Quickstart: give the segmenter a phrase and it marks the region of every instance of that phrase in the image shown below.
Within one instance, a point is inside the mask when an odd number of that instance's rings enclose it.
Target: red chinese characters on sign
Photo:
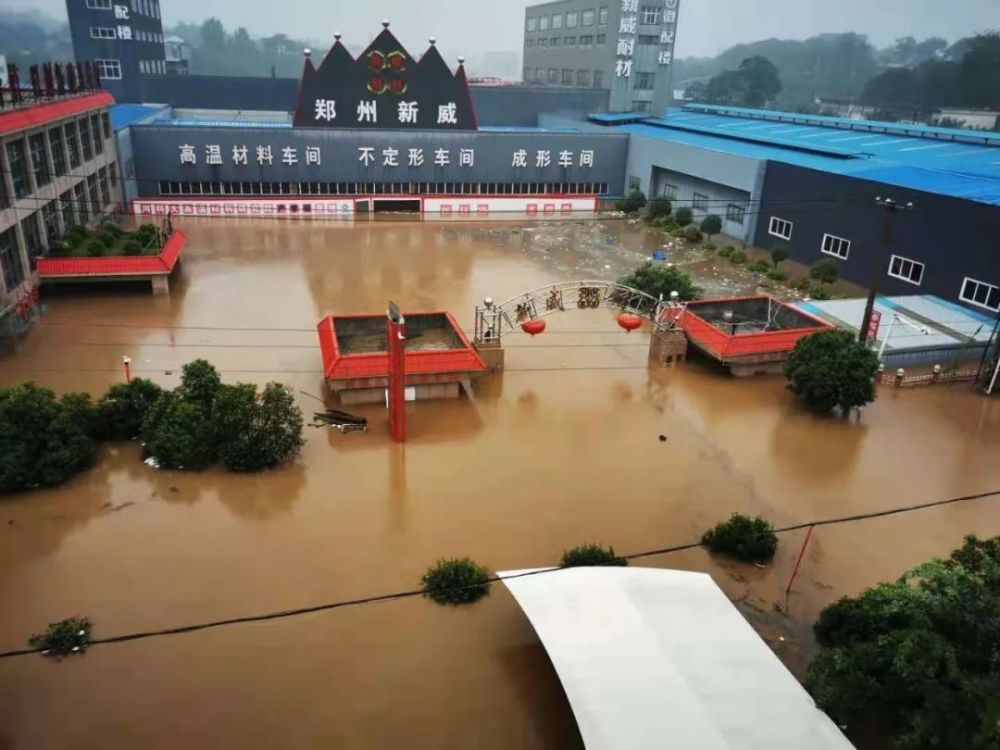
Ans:
[[[881,312],[873,309],[869,324],[867,335],[867,340],[873,344],[877,339],[881,321]]]

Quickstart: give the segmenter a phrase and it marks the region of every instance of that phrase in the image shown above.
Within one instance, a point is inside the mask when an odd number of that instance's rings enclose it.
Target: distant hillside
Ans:
[[[8,11],[0,12],[0,54],[5,54],[9,63],[15,63],[22,67],[38,62],[57,60],[67,61],[73,58],[72,46],[68,25],[37,11]]]

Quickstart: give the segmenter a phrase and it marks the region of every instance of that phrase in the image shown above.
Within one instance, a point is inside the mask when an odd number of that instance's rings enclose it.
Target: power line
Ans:
[[[156,630],[138,632],[91,640],[87,645],[105,645],[194,632],[221,627],[290,618],[301,615],[416,597],[424,594],[423,589],[412,589],[386,594],[376,595],[260,614],[211,621]],[[1000,496],[1000,490],[986,492],[860,514],[811,521],[774,529],[773,534],[783,534],[812,527],[836,525],[892,516],[937,507]],[[634,553],[622,556],[626,560],[644,559],[699,548],[703,545],[699,542],[689,543]],[[503,579],[495,575],[489,577],[485,583],[489,586],[508,580],[558,572],[561,568],[530,569]],[[0,660],[46,651],[42,648],[27,648],[0,652]],[[455,592],[478,586],[451,587],[445,591]]]

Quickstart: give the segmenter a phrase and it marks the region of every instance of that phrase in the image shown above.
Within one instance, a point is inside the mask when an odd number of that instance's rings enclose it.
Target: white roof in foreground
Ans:
[[[707,574],[660,569],[589,567],[511,578],[530,571],[510,571],[498,573],[533,625],[560,678],[588,750],[640,750],[669,747],[691,750],[751,750],[853,748],[850,744]]]

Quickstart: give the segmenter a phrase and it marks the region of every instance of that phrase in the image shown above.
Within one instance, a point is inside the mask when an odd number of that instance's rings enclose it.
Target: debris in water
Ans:
[[[153,468],[160,468],[160,465],[156,458],[151,456],[144,460],[145,464]]]
[[[667,442],[668,439],[666,435],[660,433],[659,437],[659,441],[662,442]]]
[[[71,654],[84,652],[89,644],[92,625],[88,618],[74,617],[49,624],[45,633],[32,635],[28,642],[31,647],[42,650],[43,655],[60,659]]]

